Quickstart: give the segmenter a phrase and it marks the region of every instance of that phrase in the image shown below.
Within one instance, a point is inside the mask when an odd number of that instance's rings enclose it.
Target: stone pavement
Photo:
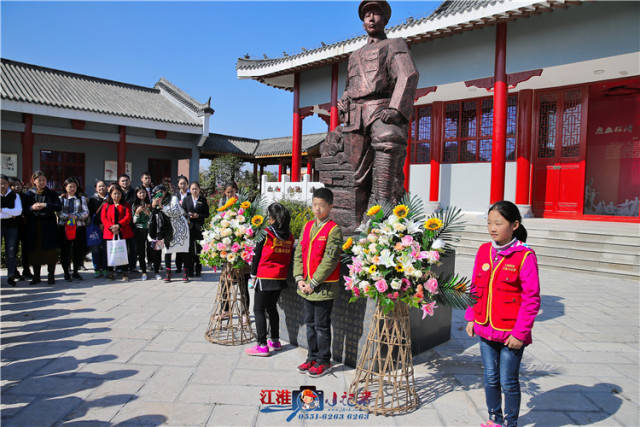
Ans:
[[[366,420],[299,420],[296,415],[290,424],[285,421],[290,412],[259,412],[261,389],[296,389],[301,385],[315,385],[329,397],[336,391],[339,400],[353,375],[353,369],[338,365],[331,375],[313,380],[296,372],[295,366],[303,360],[306,352],[288,345],[281,353],[269,358],[245,358],[242,347],[225,347],[208,343],[203,338],[217,285],[215,273],[207,272],[201,281],[164,283],[156,281],[109,282],[103,279],[69,283],[59,280],[55,287],[31,287],[22,282],[15,288],[7,287],[3,270],[1,344],[2,425],[9,426],[70,425],[284,425],[288,424],[327,425],[363,424],[439,426],[479,425],[486,418],[478,342],[465,336],[462,312],[455,312],[451,340],[419,356],[415,361],[420,408],[411,414],[392,417],[370,417]],[[579,425],[639,425],[638,356],[638,283],[562,271],[542,270],[542,310],[534,328],[534,344],[525,350],[521,375],[523,394],[521,425],[550,426]],[[471,259],[458,259],[458,272],[470,274]]]

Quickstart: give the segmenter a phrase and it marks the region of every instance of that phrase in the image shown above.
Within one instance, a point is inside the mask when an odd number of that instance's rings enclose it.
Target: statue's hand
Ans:
[[[382,111],[380,117],[383,122],[389,124],[400,124],[405,120],[401,113],[397,110],[393,108],[387,108]]]
[[[337,107],[339,111],[343,113],[346,112],[346,106],[342,99],[341,99],[337,101]]]

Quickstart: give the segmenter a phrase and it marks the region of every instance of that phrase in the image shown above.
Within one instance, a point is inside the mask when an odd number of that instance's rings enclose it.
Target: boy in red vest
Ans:
[[[315,219],[307,223],[303,229],[294,256],[294,275],[298,288],[297,292],[303,298],[304,306],[304,320],[306,327],[308,346],[308,353],[307,360],[297,367],[300,373],[306,373],[312,377],[318,377],[327,373],[331,366],[330,362],[331,356],[331,323],[330,319],[334,296],[339,279],[340,267],[339,259],[342,245],[342,234],[339,226],[329,218],[330,213],[333,206],[333,193],[328,188],[320,188],[313,191],[312,208]]]

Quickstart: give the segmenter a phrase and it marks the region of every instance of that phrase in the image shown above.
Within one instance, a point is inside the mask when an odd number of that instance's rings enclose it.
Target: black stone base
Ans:
[[[334,301],[332,313],[332,358],[336,361],[355,367],[359,354],[365,343],[370,322],[375,310],[375,302],[371,300],[362,300],[349,304],[350,293],[346,291],[341,282],[338,286],[338,294]],[[412,351],[414,356],[449,340],[450,334],[452,311],[451,307],[438,307],[433,317],[428,317],[422,320],[422,310],[410,308]],[[306,328],[303,322],[303,308],[302,299],[296,292],[296,286],[293,280],[289,280],[289,286],[282,291],[278,305],[280,317],[280,337],[294,345],[307,348],[306,333]],[[439,273],[448,273],[453,274],[455,270],[455,254],[442,258],[442,265],[433,270]]]

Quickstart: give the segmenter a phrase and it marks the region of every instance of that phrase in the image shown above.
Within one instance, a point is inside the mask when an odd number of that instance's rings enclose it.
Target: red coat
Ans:
[[[294,238],[291,234],[288,239],[284,240],[277,238],[271,230],[267,229],[267,235],[262,250],[258,266],[256,277],[261,279],[282,280],[286,280],[288,275],[289,266],[293,257],[293,250]]]
[[[494,261],[491,256],[491,243],[485,243],[479,249],[476,258],[476,264],[481,267],[474,278],[474,290],[478,298],[477,302],[473,307],[474,321],[481,325],[489,324],[498,331],[511,331],[516,323],[522,301],[522,286],[520,276],[520,270],[527,257],[534,253],[530,249],[512,252],[508,255],[502,258],[494,266]]]
[[[103,226],[104,224],[103,238],[110,241],[114,237],[109,227],[116,224],[115,217],[116,209],[118,214],[118,220],[117,222],[120,226],[120,237],[124,239],[129,239],[134,237],[134,233],[131,226],[132,216],[131,209],[128,203],[122,203],[117,206],[113,204],[106,204],[101,210],[101,219]]]
[[[311,236],[311,230],[315,220],[311,220],[306,225],[301,243],[303,267],[303,273],[304,279],[312,278],[323,258],[326,247],[328,237],[330,232],[338,225],[331,220],[327,221],[319,231],[313,236]],[[340,263],[338,262],[335,269],[324,282],[338,282],[340,277]]]

